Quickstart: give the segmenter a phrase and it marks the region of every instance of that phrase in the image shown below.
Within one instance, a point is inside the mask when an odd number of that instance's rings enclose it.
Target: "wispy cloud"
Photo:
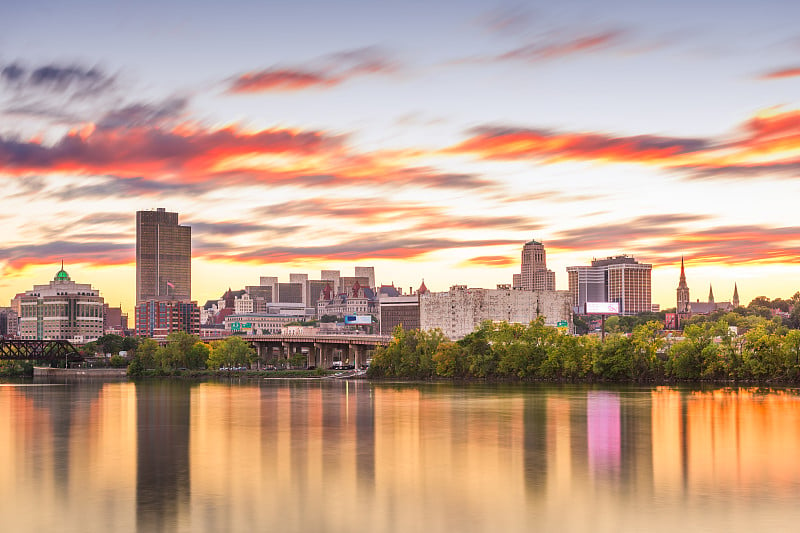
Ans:
[[[542,165],[567,161],[587,161],[644,164],[680,172],[687,178],[732,178],[757,177],[773,171],[795,176],[800,162],[800,111],[793,110],[771,109],[750,118],[724,138],[673,137],[649,134],[624,136],[605,132],[564,132],[540,128],[525,128],[506,126],[485,126],[471,129],[467,139],[443,151],[450,154],[469,154],[485,160],[530,160]]]
[[[376,233],[334,244],[321,246],[273,246],[248,250],[229,250],[228,253],[208,254],[207,259],[253,263],[291,263],[307,260],[327,260],[331,261],[363,259],[411,259],[421,257],[432,252],[454,248],[477,248],[503,245],[518,244],[517,240],[462,240],[442,238],[399,238],[391,233]]]
[[[759,76],[760,79],[765,80],[770,80],[795,77],[800,77],[800,66],[793,66],[774,70],[767,72]]]
[[[595,52],[607,49],[622,43],[627,33],[621,30],[605,30],[571,37],[563,37],[555,35],[545,35],[526,44],[495,56],[494,60],[513,60],[529,62],[537,62],[559,58],[571,55]]]
[[[396,62],[384,51],[373,47],[369,47],[330,55],[311,62],[307,65],[289,66],[276,66],[240,74],[231,81],[228,88],[228,93],[255,93],[285,91],[295,91],[313,88],[328,88],[339,85],[354,78],[367,75],[394,73],[397,67]]]
[[[123,243],[110,241],[103,242],[69,241],[62,240],[44,243],[5,247],[0,247],[0,257],[2,257],[3,271],[4,275],[14,275],[28,267],[51,264],[56,265],[66,258],[72,264],[90,264],[98,266],[124,265],[133,264],[135,260],[134,247],[132,243],[128,242]]]
[[[535,159],[551,162],[567,160],[593,160],[615,162],[632,162],[663,163],[669,161],[677,155],[699,152],[709,148],[708,140],[693,138],[679,138],[650,135],[622,136],[593,132],[565,133],[544,129],[531,129],[495,126],[486,126],[471,130],[472,136],[467,140],[449,149],[450,153],[473,153],[485,159],[510,160],[525,159]]]
[[[0,79],[6,87],[16,90],[23,91],[38,90],[64,94],[69,93],[74,96],[87,97],[112,88],[116,81],[115,76],[109,74],[99,67],[88,67],[76,64],[59,64],[53,63],[36,67],[28,67],[19,63],[11,63],[0,68]]]
[[[491,255],[479,256],[471,258],[464,262],[464,266],[475,266],[502,267],[506,267],[515,265],[519,263],[519,260],[516,256],[514,257]]]

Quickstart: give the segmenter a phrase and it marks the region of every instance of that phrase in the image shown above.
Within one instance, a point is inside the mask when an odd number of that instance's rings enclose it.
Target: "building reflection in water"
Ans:
[[[136,404],[137,408],[136,437],[137,448],[136,459],[136,517],[139,531],[173,531],[182,520],[186,520],[190,497],[190,482],[189,445],[191,410],[191,384],[178,381],[146,381],[136,384]]]
[[[765,523],[783,530],[800,519],[794,500],[800,485],[800,400],[794,392],[737,389],[691,392],[669,388],[596,390],[580,387],[453,386],[449,384],[378,384],[339,381],[193,384],[168,382],[73,384],[66,387],[0,387],[0,508],[6,530],[154,531],[401,531],[443,532],[556,530],[629,531],[671,531],[689,523],[700,529],[754,530]]]

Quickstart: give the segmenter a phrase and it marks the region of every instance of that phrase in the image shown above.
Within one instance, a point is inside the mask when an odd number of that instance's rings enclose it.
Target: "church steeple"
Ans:
[[[713,304],[714,302],[713,288],[710,283],[710,285],[708,301],[709,304]]]
[[[684,259],[682,256],[681,261],[681,269],[679,283],[677,290],[677,304],[676,313],[687,313],[690,299],[689,298],[689,289],[686,280],[684,264]]]
[[[740,304],[739,300],[738,289],[736,282],[735,285],[732,301],[732,304],[734,308],[738,308]]]

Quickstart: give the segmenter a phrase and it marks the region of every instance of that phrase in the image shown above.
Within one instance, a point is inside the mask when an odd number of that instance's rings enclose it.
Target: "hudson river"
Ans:
[[[800,396],[791,390],[574,387],[426,384],[417,385],[334,381],[263,381],[253,382],[194,383],[181,381],[32,383],[0,383],[0,510],[3,531],[116,532],[376,532],[429,533],[561,531],[613,532],[638,531],[791,531],[800,523]]]

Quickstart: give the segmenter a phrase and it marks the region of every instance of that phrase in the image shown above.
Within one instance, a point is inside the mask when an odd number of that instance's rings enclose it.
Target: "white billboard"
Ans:
[[[368,325],[372,324],[372,315],[346,315],[344,318],[344,323],[347,324],[364,325]]]
[[[620,311],[618,302],[585,302],[585,314],[619,314]]]

